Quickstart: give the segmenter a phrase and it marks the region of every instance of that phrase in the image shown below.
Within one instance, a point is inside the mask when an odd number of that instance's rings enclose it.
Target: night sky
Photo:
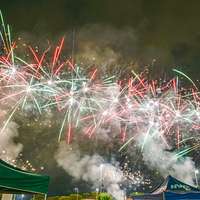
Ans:
[[[14,33],[28,32],[37,35],[44,35],[48,37],[53,37],[75,28],[78,30],[88,24],[101,24],[110,26],[120,30],[130,27],[136,32],[138,42],[137,46],[141,49],[139,54],[142,55],[146,49],[154,49],[154,54],[149,53],[153,60],[155,56],[161,63],[161,65],[172,67],[179,66],[196,79],[198,76],[198,72],[200,61],[199,57],[200,43],[200,27],[199,23],[200,15],[199,11],[200,7],[200,2],[196,0],[191,1],[183,0],[172,1],[174,0],[163,1],[155,0],[151,1],[145,0],[127,0],[123,1],[117,0],[103,0],[99,1],[89,0],[60,0],[56,1],[52,0],[37,0],[31,1],[21,0],[13,0],[11,1],[1,0],[1,9],[6,19],[12,27]],[[159,52],[162,52],[162,56],[159,57]]]
[[[54,39],[66,34],[70,35],[73,30],[77,30],[76,42],[78,54],[83,54],[86,46],[103,49],[108,46],[115,54],[120,55],[125,59],[129,60],[130,58],[142,65],[150,65],[155,58],[156,60],[155,67],[163,74],[167,73],[173,68],[177,68],[182,70],[194,80],[199,79],[200,65],[200,1],[196,0],[122,0],[41,0],[1,0],[0,7],[6,21],[11,25],[13,36],[16,37],[20,35],[31,38],[35,42],[43,40],[44,37],[54,41]],[[46,148],[51,147],[51,140],[48,138],[46,147],[43,146],[44,144],[35,143],[34,150],[30,149],[32,142],[29,138],[29,133],[24,137],[28,141],[25,149],[25,156],[43,160],[40,156],[40,152],[44,152],[43,156],[46,156],[45,162],[49,162],[55,165],[54,161],[50,160],[49,154],[53,153],[52,149],[46,152]],[[60,179],[64,173],[63,171],[54,174],[54,168],[50,168],[47,173],[53,174],[53,184],[51,184],[50,193],[64,193],[68,183],[68,176],[64,179]],[[49,132],[52,136],[55,130],[38,130],[37,134],[41,135],[42,131],[47,132],[44,138],[48,136]],[[106,52],[107,49],[100,51],[100,56],[106,59],[110,52]],[[19,131],[28,133],[30,129],[23,128]],[[43,138],[34,141],[34,142],[42,140]],[[85,187],[84,183],[78,183],[81,184]],[[42,164],[46,167],[46,163]],[[56,141],[54,135],[54,142]]]

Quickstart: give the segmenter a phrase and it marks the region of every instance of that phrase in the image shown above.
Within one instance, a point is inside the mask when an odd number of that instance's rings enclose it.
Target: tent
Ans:
[[[24,194],[45,194],[45,196],[48,192],[49,178],[48,176],[31,173],[20,169],[8,164],[2,160],[0,160],[0,193],[4,193],[15,194],[19,193]]]
[[[179,180],[171,176],[168,176],[161,185],[158,186],[152,193],[143,195],[136,196],[132,196],[133,199],[136,200],[198,200],[196,199],[200,200],[200,190],[195,187],[192,186],[182,182]]]

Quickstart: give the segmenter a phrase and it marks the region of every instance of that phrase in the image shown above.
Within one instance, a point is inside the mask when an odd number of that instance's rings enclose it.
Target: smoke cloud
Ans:
[[[140,135],[137,139],[138,144],[142,150],[143,160],[145,161],[149,168],[153,168],[159,171],[162,176],[165,177],[170,174],[171,175],[187,183],[192,184],[193,184],[195,167],[195,164],[190,157],[178,158],[175,152],[172,152],[168,150],[170,144],[168,144],[160,137],[162,137],[159,128],[158,123],[151,124],[151,120],[149,120],[149,126],[147,127],[149,130],[149,135],[147,135],[147,131],[145,134],[140,134]]]
[[[20,143],[15,142],[15,138],[16,138],[19,136],[18,131],[18,125],[14,122],[10,121],[12,122],[9,122],[4,130],[1,134],[0,141],[0,158],[8,162],[12,162],[17,158],[19,154],[22,150],[23,149],[23,145]],[[2,131],[2,126],[1,129]]]
[[[93,187],[96,188],[101,188],[103,183],[103,186],[107,191],[109,193],[119,200],[123,200],[124,196],[124,193],[122,189],[121,191],[120,185],[124,180],[123,174],[119,167],[119,166],[108,163],[99,155],[98,154],[90,155],[86,155],[82,156],[80,151],[76,148],[74,149],[62,142],[60,145],[58,150],[55,156],[55,158],[59,166],[63,168],[67,173],[77,180],[81,180],[92,183]]]
[[[161,140],[153,138],[150,138],[146,143],[143,149],[143,158],[147,165],[150,167],[157,169],[164,177],[170,174],[183,181],[190,184],[193,184],[195,167],[194,163],[191,158],[187,157],[183,159],[178,159],[175,153],[173,152],[166,151],[167,147]]]

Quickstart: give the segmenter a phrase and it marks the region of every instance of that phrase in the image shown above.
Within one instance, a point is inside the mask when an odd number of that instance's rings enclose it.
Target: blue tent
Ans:
[[[182,182],[175,178],[171,176],[168,176],[163,183],[156,188],[153,192],[148,194],[136,196],[132,196],[133,199],[136,200],[198,200],[196,199],[200,200],[200,190],[195,187],[192,186]]]
[[[178,193],[168,192],[164,192],[164,199],[167,200],[200,200],[200,193],[194,192]]]

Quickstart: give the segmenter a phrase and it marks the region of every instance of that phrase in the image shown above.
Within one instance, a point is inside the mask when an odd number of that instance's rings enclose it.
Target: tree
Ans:
[[[100,193],[97,198],[99,200],[112,200],[112,197],[107,193]]]

